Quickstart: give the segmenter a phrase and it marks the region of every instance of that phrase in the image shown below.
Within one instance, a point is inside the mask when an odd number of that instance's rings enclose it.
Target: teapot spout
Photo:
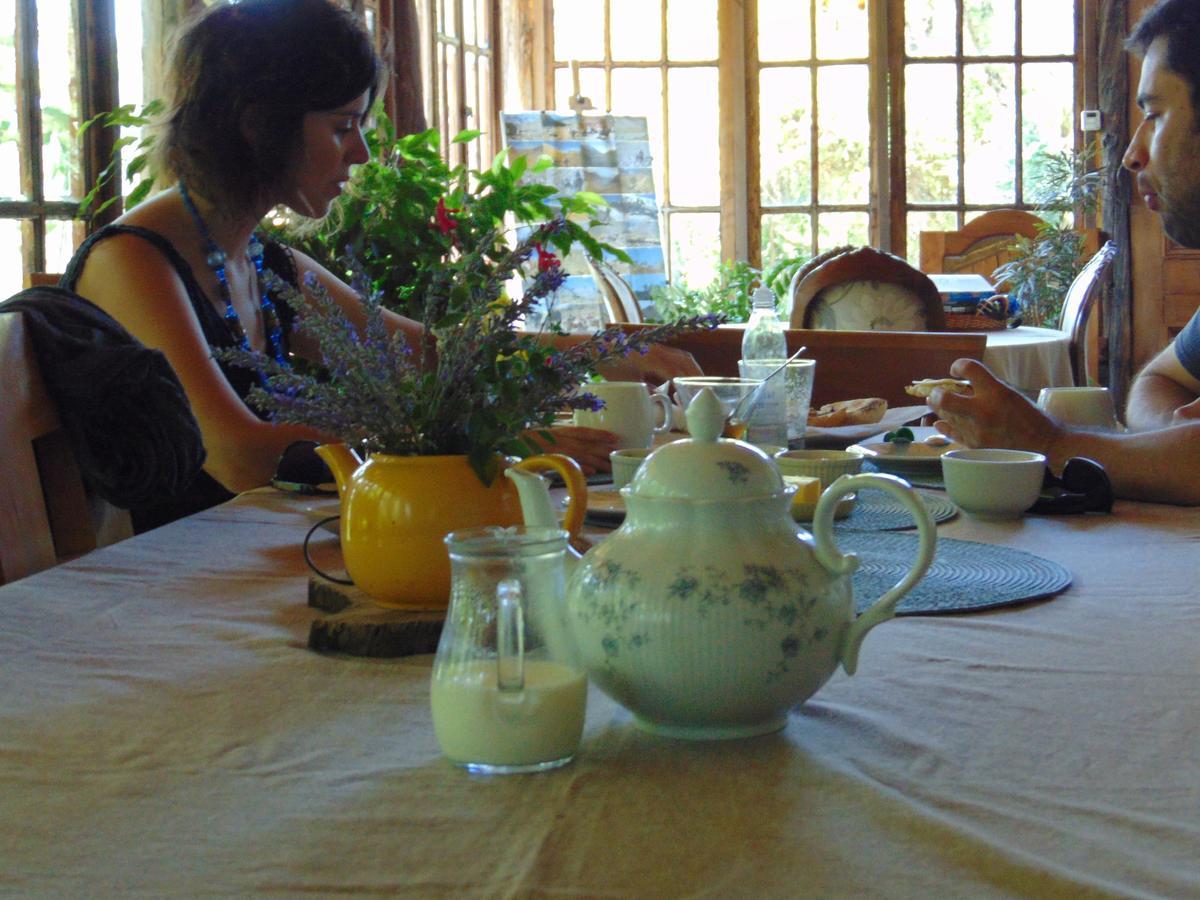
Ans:
[[[534,470],[512,466],[504,470],[505,476],[515,485],[517,489],[525,525],[531,527],[563,528],[555,511],[547,482]],[[585,551],[588,543],[579,536],[577,528],[575,533],[571,534],[568,546],[570,556],[576,559],[581,557],[580,544]]]
[[[351,477],[361,464],[361,460],[344,442],[336,444],[322,444],[317,447],[315,452],[328,465],[334,476],[339,494],[343,492]]]

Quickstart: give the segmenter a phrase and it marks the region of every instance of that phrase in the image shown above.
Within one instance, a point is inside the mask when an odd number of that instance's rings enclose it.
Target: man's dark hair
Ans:
[[[1168,68],[1188,83],[1193,107],[1200,128],[1200,25],[1200,4],[1194,0],[1159,0],[1145,12],[1133,28],[1125,44],[1127,50],[1144,55],[1151,44],[1160,37],[1166,38],[1166,63]]]
[[[163,132],[156,148],[160,170],[181,180],[216,204],[235,209],[253,206],[279,184],[301,142],[304,114],[334,109],[366,92],[372,102],[383,82],[383,68],[369,34],[357,16],[336,0],[225,0],[199,12],[179,38],[172,61],[173,95]]]

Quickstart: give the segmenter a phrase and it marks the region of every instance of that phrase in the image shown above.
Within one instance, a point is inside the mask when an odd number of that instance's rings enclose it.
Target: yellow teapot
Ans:
[[[320,445],[316,451],[332,470],[341,500],[340,538],[346,569],[354,584],[382,606],[415,609],[446,609],[450,591],[450,564],[443,539],[449,532],[482,525],[515,525],[523,522],[518,492],[507,478],[497,477],[490,486],[484,486],[463,455],[425,456],[372,455],[364,462],[345,444]],[[560,454],[543,454],[520,461],[505,459],[505,466],[533,472],[556,471],[563,479],[569,492],[569,503],[561,527],[576,539],[582,526],[587,500],[586,479],[575,460]]]

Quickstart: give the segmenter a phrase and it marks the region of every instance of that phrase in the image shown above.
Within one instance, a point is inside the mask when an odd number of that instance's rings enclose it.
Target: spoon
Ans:
[[[727,418],[733,421],[742,421],[746,413],[751,409],[759,394],[768,382],[795,360],[806,350],[806,346],[802,346],[783,362],[766,376],[762,380],[752,391],[739,400]]]

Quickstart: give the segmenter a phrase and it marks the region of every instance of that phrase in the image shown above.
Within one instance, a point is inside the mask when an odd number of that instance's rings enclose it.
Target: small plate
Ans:
[[[941,456],[946,452],[956,449],[962,449],[962,445],[952,442],[942,445],[932,445],[922,441],[922,435],[918,434],[916,441],[907,444],[881,441],[870,441],[853,445],[848,449],[861,451],[868,461],[882,471],[898,474],[940,472]]]
[[[626,514],[626,507],[623,499],[618,490],[611,487],[606,489],[600,488],[592,488],[588,490],[585,518],[589,523],[605,527],[615,527],[622,523]]]
[[[811,523],[818,503],[812,503],[792,504],[792,516],[797,522],[806,523]],[[839,520],[847,518],[855,508],[857,501],[857,495],[850,495],[839,500],[835,508],[834,519]]]

